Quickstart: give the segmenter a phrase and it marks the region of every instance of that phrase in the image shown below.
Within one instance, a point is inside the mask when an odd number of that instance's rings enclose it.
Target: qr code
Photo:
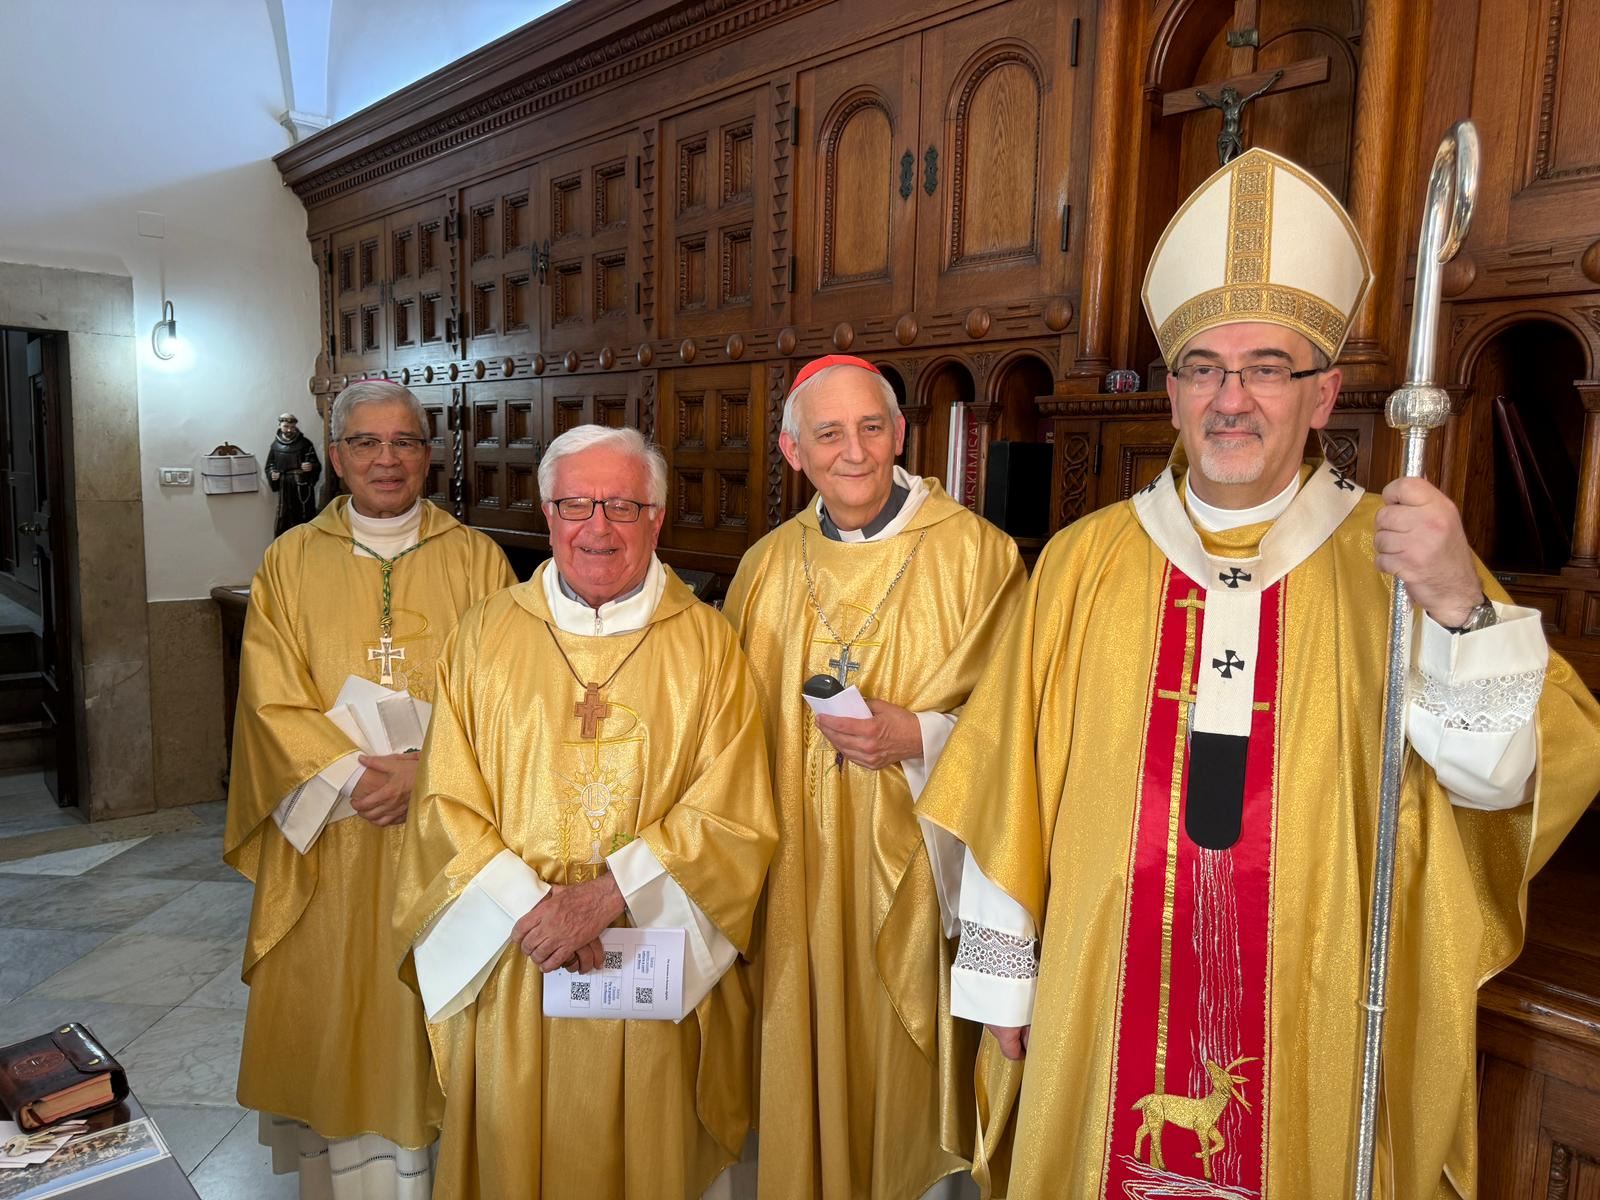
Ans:
[[[590,991],[591,985],[589,981],[571,981],[569,998],[572,1002],[585,1003],[590,1002]]]
[[[653,996],[653,987],[636,986],[635,990],[634,1003],[637,1005],[653,1005],[654,1001]]]
[[[622,968],[623,956],[621,951],[615,950],[609,950],[604,953],[604,969],[610,971],[620,971]]]

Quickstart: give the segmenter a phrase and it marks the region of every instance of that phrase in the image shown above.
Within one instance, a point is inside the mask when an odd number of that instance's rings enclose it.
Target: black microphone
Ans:
[[[844,691],[844,686],[833,676],[819,674],[811,677],[804,682],[802,689],[803,695],[820,700],[830,699]]]

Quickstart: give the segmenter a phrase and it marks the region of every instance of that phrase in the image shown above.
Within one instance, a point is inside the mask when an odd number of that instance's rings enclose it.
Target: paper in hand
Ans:
[[[803,697],[814,713],[820,715],[861,719],[870,719],[873,715],[858,687],[853,684],[829,698],[818,698],[803,692]]]
[[[682,983],[686,943],[685,930],[676,928],[607,928],[600,936],[605,955],[602,967],[584,975],[561,968],[544,976],[543,1011],[545,1016],[573,1018],[681,1020],[685,1015]]]

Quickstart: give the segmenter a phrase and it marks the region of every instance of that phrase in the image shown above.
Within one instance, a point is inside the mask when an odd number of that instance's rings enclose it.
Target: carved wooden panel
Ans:
[[[764,524],[764,437],[767,413],[760,374],[741,365],[666,370],[660,374],[661,444],[671,466],[667,518],[663,536],[671,529],[672,544],[708,551],[737,555],[757,537]]]
[[[476,358],[534,352],[540,308],[540,295],[534,257],[533,169],[522,167],[462,189],[461,202],[462,226],[459,248],[465,292],[464,333],[467,357]]]
[[[1129,497],[1156,476],[1166,465],[1178,435],[1168,421],[1105,421],[1101,435],[1101,470],[1097,493],[1097,508]]]
[[[549,253],[543,278],[548,294],[539,348],[547,355],[575,348],[592,351],[608,344],[615,350],[632,341],[637,330],[645,282],[641,267],[641,184],[640,139],[635,133],[610,137],[547,159],[535,173],[537,249]]]
[[[448,511],[452,509],[451,482],[454,476],[454,432],[452,426],[451,387],[435,385],[431,386],[416,386],[411,389],[422,402],[426,419],[426,432],[430,445],[428,478],[424,494],[430,500]]]
[[[765,295],[757,306],[757,257],[771,176],[764,168],[773,148],[766,122],[767,92],[751,92],[675,115],[661,124],[662,164],[669,173],[664,191],[668,200],[661,219],[673,277],[661,328],[662,336],[685,336],[759,323],[767,309]]]
[[[1079,5],[1051,0],[1013,0],[1007,4],[932,28],[923,40],[921,142],[917,155],[917,245],[916,296],[918,308],[952,307],[1013,299],[1019,292],[1053,295],[1075,284],[1076,256],[1069,238],[1063,243],[1062,223],[1073,166],[1074,101],[1083,73],[1070,70],[1072,17]]]
[[[392,369],[409,367],[454,356],[446,337],[446,319],[451,313],[449,259],[453,248],[446,240],[446,200],[441,196],[390,215],[385,221],[385,236],[389,254],[387,311],[388,347],[387,365]]]
[[[331,240],[331,287],[335,370],[343,374],[383,368],[386,364],[387,342],[384,303],[388,280],[384,220],[375,220],[333,233]]]
[[[465,460],[468,523],[478,527],[528,533],[545,530],[534,474],[548,438],[543,419],[544,381],[528,378],[464,384]]]
[[[796,319],[824,322],[858,319],[868,314],[899,315],[913,304],[918,187],[901,166],[907,157],[920,162],[919,92],[917,78],[922,37],[914,36],[837,60],[801,74],[798,87],[799,136],[804,172],[797,215],[795,307]]]

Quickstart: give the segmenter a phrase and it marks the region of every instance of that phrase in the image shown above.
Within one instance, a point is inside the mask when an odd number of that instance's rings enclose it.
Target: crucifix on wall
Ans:
[[[1326,55],[1297,61],[1278,69],[1256,71],[1193,87],[1162,93],[1162,116],[1172,116],[1209,107],[1218,108],[1224,120],[1217,141],[1219,165],[1225,165],[1243,151],[1242,116],[1245,106],[1262,95],[1280,93],[1326,82],[1330,73],[1330,61]]]

